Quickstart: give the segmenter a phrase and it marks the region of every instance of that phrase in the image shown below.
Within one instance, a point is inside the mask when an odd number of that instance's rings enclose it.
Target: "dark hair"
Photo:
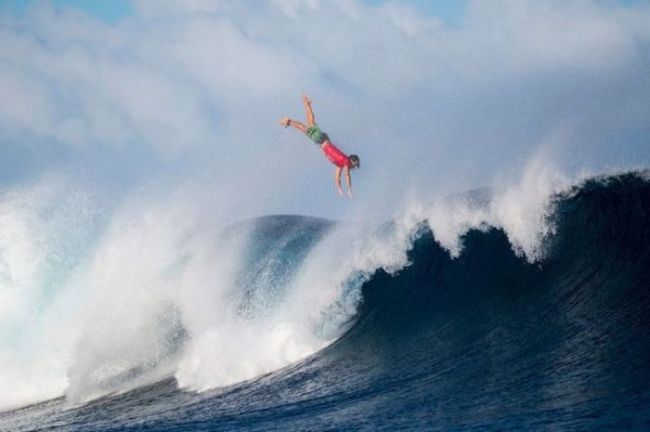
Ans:
[[[349,156],[349,159],[355,167],[360,167],[360,161],[359,157],[355,154],[353,154]]]

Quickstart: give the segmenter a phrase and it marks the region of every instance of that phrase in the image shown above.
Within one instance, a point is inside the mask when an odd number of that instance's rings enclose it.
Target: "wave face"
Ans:
[[[281,430],[361,429],[494,430],[647,430],[650,425],[650,183],[644,174],[633,173],[589,180],[553,198],[549,221],[555,228],[543,238],[544,259],[531,263],[514,250],[504,230],[488,226],[468,230],[461,238],[463,248],[455,258],[436,241],[435,233],[421,225],[406,253],[410,264],[398,271],[352,272],[348,279],[350,290],[361,288],[355,312],[337,341],[299,362],[251,380],[200,393],[178,390],[177,376],[123,394],[102,398],[72,409],[61,398],[0,415],[0,430],[31,430],[38,427],[65,430]],[[275,217],[258,220],[255,235],[260,248],[253,248],[250,271],[239,275],[241,286],[252,287],[259,278],[280,291],[242,290],[237,297],[239,307],[248,314],[259,315],[257,305],[272,308],[300,265],[293,257],[303,257],[333,227],[330,221],[297,217]],[[321,321],[326,321],[327,310],[320,310]],[[256,261],[274,265],[251,266]]]

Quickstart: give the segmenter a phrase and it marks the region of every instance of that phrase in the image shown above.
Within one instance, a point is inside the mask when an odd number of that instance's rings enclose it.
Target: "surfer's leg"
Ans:
[[[311,127],[315,125],[315,118],[312,107],[311,106],[311,100],[309,99],[307,95],[303,94],[302,98],[307,119],[307,124],[310,128]]]
[[[284,126],[286,128],[287,126],[291,126],[302,132],[302,133],[306,133],[308,129],[308,127],[304,124],[298,121],[290,119],[291,118],[285,117],[284,118],[280,120],[280,125]]]

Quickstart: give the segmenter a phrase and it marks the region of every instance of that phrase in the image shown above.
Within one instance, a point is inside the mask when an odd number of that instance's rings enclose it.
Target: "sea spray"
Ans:
[[[362,297],[362,287],[379,270],[394,275],[411,265],[407,252],[426,227],[431,227],[435,239],[455,257],[461,254],[465,234],[471,230],[503,229],[513,249],[532,261],[543,259],[542,240],[553,233],[553,197],[567,185],[539,165],[532,164],[515,186],[431,202],[421,201],[396,210],[397,218],[385,224],[341,223],[309,218],[269,217],[233,224],[215,217],[212,209],[219,206],[182,186],[168,191],[137,190],[98,217],[92,217],[92,199],[71,194],[45,213],[32,204],[49,202],[40,198],[28,198],[29,205],[5,205],[3,224],[5,238],[4,263],[20,263],[12,278],[5,277],[3,295],[28,301],[14,311],[29,311],[37,297],[42,311],[39,320],[45,331],[28,336],[19,347],[4,337],[1,374],[17,389],[3,406],[15,406],[65,394],[70,402],[78,403],[174,377],[181,388],[202,391],[251,379],[309,356],[335,341],[353,325]],[[40,279],[58,281],[48,304],[38,297]],[[47,248],[48,238],[76,240],[64,248]],[[44,218],[69,207],[77,218]],[[51,280],[47,269],[64,269],[64,273]],[[56,234],[49,237],[38,234],[41,226]],[[2,328],[6,335],[10,320],[3,317]],[[19,370],[47,371],[36,375]],[[5,282],[23,280],[15,286]]]
[[[30,184],[21,185],[0,192],[0,381],[4,390],[0,399],[0,409],[15,407],[61,395],[68,382],[66,375],[72,353],[71,349],[78,334],[77,313],[81,297],[75,293],[76,271],[83,266],[85,256],[93,247],[98,232],[103,224],[104,217],[100,208],[94,205],[91,194],[77,185],[73,186],[61,176],[45,176]]]

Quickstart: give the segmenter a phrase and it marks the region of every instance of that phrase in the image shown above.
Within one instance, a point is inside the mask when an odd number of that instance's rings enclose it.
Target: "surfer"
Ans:
[[[352,187],[350,170],[360,167],[360,160],[358,156],[353,154],[348,156],[333,144],[326,133],[322,131],[315,121],[315,117],[311,105],[311,101],[307,96],[303,94],[302,98],[307,119],[307,125],[298,121],[285,117],[280,120],[280,124],[285,128],[291,126],[297,129],[309,137],[315,143],[319,145],[327,159],[336,166],[334,177],[336,185],[339,195],[343,195],[343,190],[341,184],[341,176],[344,172],[348,189],[348,195],[352,197]]]

